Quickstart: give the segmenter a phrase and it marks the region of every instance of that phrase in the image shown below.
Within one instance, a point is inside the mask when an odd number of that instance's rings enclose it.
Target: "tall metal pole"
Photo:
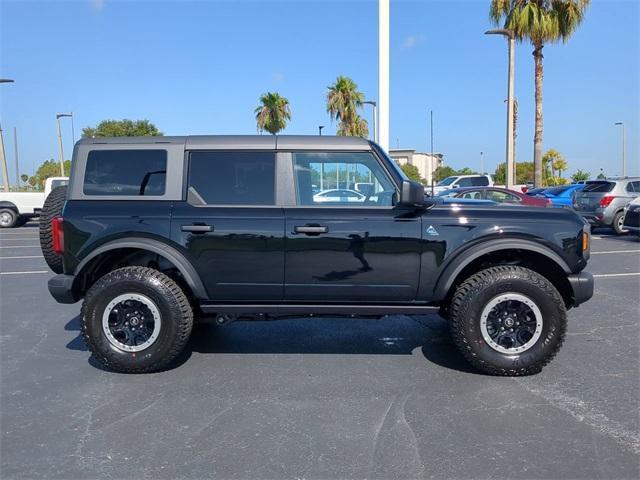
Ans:
[[[483,151],[481,151],[480,154],[480,174],[484,174],[483,154]]]
[[[56,121],[57,121],[58,137],[59,144],[60,166],[60,175],[64,177],[64,158],[63,147],[61,129],[60,122],[60,118],[61,117],[57,116]]]
[[[435,169],[433,167],[434,152],[433,133],[433,112],[434,111],[430,110],[430,146],[431,154],[430,152],[431,168],[431,193],[434,197],[434,189],[435,185],[434,180],[434,173]]]
[[[377,104],[375,101],[373,104],[373,122],[374,138],[374,142],[378,144],[379,138],[378,139],[377,121]]]
[[[514,123],[514,91],[515,37],[512,31],[508,38],[508,56],[509,54],[508,68],[507,117],[506,164],[507,177],[506,188],[513,189],[515,182],[516,170],[514,150],[515,150]]]
[[[378,0],[379,7],[378,58],[378,94],[379,114],[378,123],[379,145],[383,150],[388,151],[389,147],[389,27],[389,13],[390,9],[389,4],[389,0]]]
[[[621,126],[622,128],[622,176],[625,177],[626,175],[626,139],[625,124],[622,122],[616,122],[615,125],[617,126]]]
[[[0,127],[0,161],[2,168],[3,177],[4,185],[4,191],[9,193],[9,181],[7,165],[5,153],[5,150],[3,138],[1,124]]]
[[[15,126],[13,130],[14,136],[14,154],[15,162],[16,182],[16,186],[19,190],[20,186],[20,182],[19,163],[18,148],[17,129]]]

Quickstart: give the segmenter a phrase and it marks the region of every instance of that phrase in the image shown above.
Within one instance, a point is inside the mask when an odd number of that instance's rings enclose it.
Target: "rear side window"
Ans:
[[[587,182],[583,192],[604,193],[609,192],[614,189],[615,184],[614,182],[602,181],[594,181],[592,182]]]
[[[196,203],[212,205],[275,205],[275,153],[271,152],[192,152],[190,156],[188,194],[190,199],[197,199]]]
[[[638,181],[632,181],[627,184],[626,191],[631,192],[640,193],[640,182]]]
[[[167,157],[167,150],[95,150],[88,153],[83,189],[84,195],[133,196],[159,196],[165,193]]]
[[[482,176],[480,177],[472,177],[471,180],[472,186],[487,186],[489,185],[489,181],[487,177]]]

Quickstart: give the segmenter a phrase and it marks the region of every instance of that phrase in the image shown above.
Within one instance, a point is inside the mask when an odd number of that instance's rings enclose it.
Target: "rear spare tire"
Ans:
[[[63,272],[62,256],[55,253],[53,249],[52,227],[51,223],[53,218],[61,216],[66,196],[67,186],[60,186],[53,189],[47,197],[45,201],[40,215],[39,226],[39,233],[41,249],[45,260],[52,271],[59,274]]]

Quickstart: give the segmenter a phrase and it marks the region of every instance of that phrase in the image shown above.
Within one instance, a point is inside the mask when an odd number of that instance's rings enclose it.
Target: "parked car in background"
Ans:
[[[0,228],[8,228],[19,227],[34,217],[39,216],[46,198],[53,189],[59,186],[67,185],[69,180],[68,177],[51,177],[46,179],[44,192],[40,191],[24,192],[0,192]]]
[[[624,207],[624,213],[625,213],[623,225],[624,229],[636,234],[636,235],[640,235],[640,197],[638,197]]]
[[[344,202],[364,202],[366,196],[354,190],[348,189],[328,189],[330,190],[325,190],[318,193],[313,196],[314,202],[318,203],[335,202],[341,203]]]
[[[457,175],[448,177],[437,183],[433,190],[434,195],[446,190],[451,189],[467,187],[472,187],[493,186],[494,183],[490,175]],[[427,191],[432,191],[428,187]]]
[[[576,193],[584,189],[585,185],[583,184],[570,184],[568,185],[564,185],[548,188],[536,195],[549,199],[552,205],[556,207],[573,207],[573,198]]]
[[[524,193],[528,196],[533,196],[538,195],[545,191],[545,190],[550,187],[542,187],[538,188],[533,188],[529,189]]]
[[[573,208],[592,225],[602,227],[612,227],[617,234],[625,233],[624,224],[624,207],[640,195],[640,177],[627,177],[623,178],[587,181],[584,188],[574,196]]]
[[[497,203],[518,204],[522,205],[543,207],[550,206],[550,200],[546,198],[531,196],[515,191],[504,188],[494,187],[484,187],[472,188],[464,188],[449,190],[440,193],[438,196],[462,199],[489,200]]]

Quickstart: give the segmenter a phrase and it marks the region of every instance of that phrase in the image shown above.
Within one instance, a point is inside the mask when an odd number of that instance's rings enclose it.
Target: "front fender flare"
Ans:
[[[438,279],[434,290],[433,301],[442,301],[447,295],[455,280],[462,270],[474,261],[484,255],[500,251],[511,250],[524,250],[534,252],[543,255],[558,265],[567,275],[571,273],[571,269],[563,258],[548,247],[536,242],[524,239],[492,239],[472,246],[460,251],[447,263]]]
[[[161,241],[142,237],[137,237],[110,241],[91,251],[78,265],[75,270],[74,275],[77,277],[90,262],[101,254],[117,249],[128,248],[134,248],[149,251],[159,255],[165,258],[173,264],[179,271],[191,289],[196,298],[204,300],[208,298],[206,290],[199,275],[189,260],[179,251],[175,248]]]

